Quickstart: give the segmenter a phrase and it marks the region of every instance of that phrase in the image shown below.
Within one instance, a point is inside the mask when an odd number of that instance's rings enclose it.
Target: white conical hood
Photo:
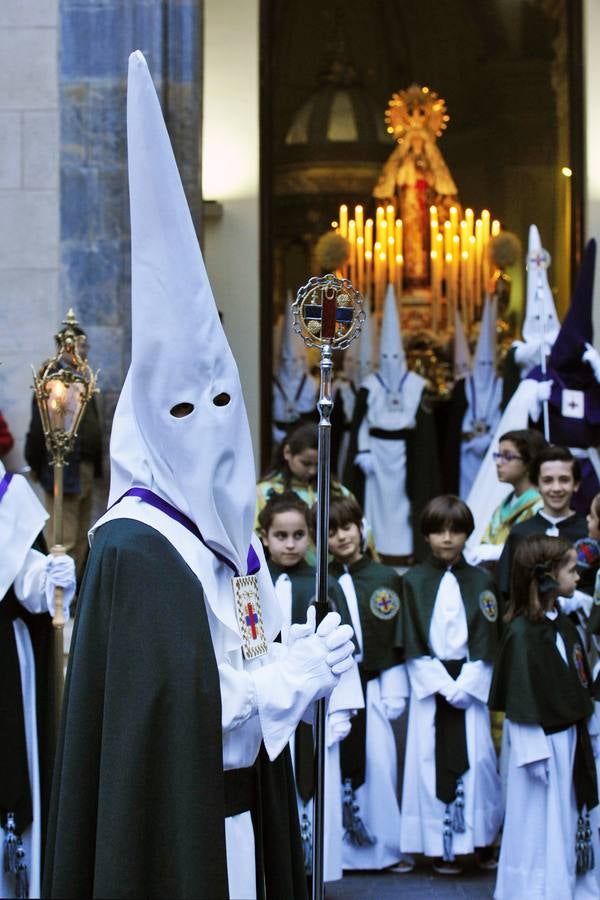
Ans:
[[[371,374],[374,370],[375,350],[375,345],[369,301],[366,300],[363,307],[365,316],[362,328],[359,336],[354,343],[358,343],[358,365],[357,386],[360,386],[367,376]]]
[[[246,573],[246,559],[252,533],[255,503],[255,474],[250,434],[237,368],[221,325],[158,99],[144,56],[137,50],[129,59],[127,113],[132,262],[132,363],[115,413],[111,442],[111,504],[133,484],[151,488],[195,522],[210,548],[227,557],[241,573]],[[171,409],[181,403],[193,404],[193,413],[182,418],[173,417]]]
[[[407,368],[394,289],[390,283],[386,293],[380,340],[379,373],[389,390],[396,390]]]
[[[476,404],[479,411],[479,418],[488,408],[496,389],[497,376],[496,369],[497,342],[496,323],[496,300],[491,300],[488,294],[485,300],[479,335],[473,361],[471,379],[476,400]]]
[[[293,315],[292,311],[293,297],[288,297],[281,329],[281,348],[276,376],[280,384],[288,395],[293,394],[294,389],[308,370],[305,344],[293,327]]]
[[[471,356],[462,321],[459,311],[456,308],[455,313],[454,352],[453,365],[454,380],[457,381],[469,375],[472,367]]]
[[[548,256],[542,247],[539,232],[535,225],[531,225],[529,231],[529,238],[527,264],[527,292],[525,316],[522,328],[522,337],[525,342],[541,345],[542,333],[547,353],[551,350],[560,329],[560,323],[558,318],[552,293],[548,282],[547,267]]]

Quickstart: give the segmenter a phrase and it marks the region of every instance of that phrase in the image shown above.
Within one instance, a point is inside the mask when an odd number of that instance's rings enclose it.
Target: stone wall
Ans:
[[[60,0],[61,21],[60,84],[60,107],[61,119],[60,298],[65,310],[71,305],[90,338],[90,364],[99,368],[100,402],[107,438],[114,408],[130,360],[130,256],[126,142],[126,78],[129,53],[138,48],[144,52],[159,95],[192,211],[199,223],[199,185],[201,0],[64,0]]]
[[[0,405],[17,443],[6,461],[13,469],[23,464],[22,448],[29,419],[31,396],[31,363],[39,364],[53,349],[52,337],[59,317],[58,290],[59,246],[58,30],[58,0],[2,0],[0,7],[0,359]]]

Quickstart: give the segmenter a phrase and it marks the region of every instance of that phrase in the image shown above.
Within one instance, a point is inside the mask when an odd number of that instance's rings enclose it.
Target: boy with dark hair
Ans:
[[[421,853],[434,858],[434,871],[446,875],[457,875],[463,870],[454,857],[478,851],[479,866],[486,868],[496,867],[490,848],[502,821],[501,791],[490,727],[487,703],[498,636],[498,602],[490,573],[466,563],[462,551],[475,523],[467,505],[454,495],[442,495],[428,502],[421,515],[421,531],[430,549],[429,559],[412,567],[403,577],[402,619],[399,638],[404,652],[411,691],[402,801],[401,850],[407,853]]]
[[[581,472],[579,460],[566,447],[550,445],[542,449],[532,460],[529,470],[530,481],[537,487],[543,502],[542,508],[531,518],[514,526],[510,531],[496,569],[496,579],[503,598],[507,598],[510,590],[510,576],[514,554],[521,541],[530,534],[545,534],[549,536],[560,536],[572,543],[587,535],[587,525],[585,517],[572,509],[572,499],[580,484]]]
[[[395,643],[400,609],[401,579],[394,568],[376,562],[365,552],[362,530],[362,510],[354,497],[331,497],[329,529],[329,550],[333,556],[329,573],[338,579],[346,598],[358,647],[357,659],[365,696],[365,710],[360,710],[353,722],[352,731],[341,747],[341,764],[344,789],[344,869],[381,869],[399,863],[398,871],[410,871],[412,863],[400,861],[400,813],[396,797],[397,776],[395,739],[390,721],[399,717],[405,710],[408,684],[401,654]]]

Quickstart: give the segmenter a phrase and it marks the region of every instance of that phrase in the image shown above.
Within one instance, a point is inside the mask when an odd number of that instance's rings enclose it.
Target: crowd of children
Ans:
[[[600,695],[597,643],[600,625],[600,495],[593,500],[587,519],[572,509],[580,478],[580,463],[567,448],[547,444],[537,431],[521,430],[502,434],[495,455],[498,479],[513,489],[494,513],[480,543],[468,546],[475,522],[467,504],[452,494],[439,495],[424,505],[419,522],[427,553],[402,570],[381,563],[367,544],[364,514],[354,496],[337,483],[330,498],[329,555],[329,603],[354,630],[356,670],[349,672],[333,694],[328,709],[326,815],[326,881],[353,869],[407,872],[424,858],[439,875],[458,876],[467,863],[497,872],[495,898],[600,897],[599,823],[596,765],[600,741],[593,700]],[[303,499],[294,491],[298,470],[293,432],[282,454],[290,470],[259,484],[258,524],[282,611],[282,641],[287,642],[293,623],[303,623],[315,592],[315,569],[307,562],[316,522],[311,486],[316,472],[316,444],[311,445],[311,471],[304,476]],[[310,725],[302,724],[296,732],[294,754],[299,809],[309,873],[313,738]],[[404,729],[392,724],[406,713]],[[492,739],[492,722],[497,730],[496,748]]]

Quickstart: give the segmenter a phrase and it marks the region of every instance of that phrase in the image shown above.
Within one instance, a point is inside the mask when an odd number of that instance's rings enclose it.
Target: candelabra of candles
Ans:
[[[489,210],[483,209],[477,219],[472,208],[464,209],[464,218],[459,219],[459,208],[451,205],[443,222],[437,207],[433,204],[429,209],[429,283],[425,288],[430,297],[432,330],[453,327],[455,310],[459,309],[467,333],[481,316],[483,300],[493,268],[489,260],[488,247],[490,239],[501,232],[500,220],[492,220]],[[364,206],[356,204],[352,218],[346,204],[340,205],[338,221],[332,222],[332,228],[349,242],[349,258],[337,273],[342,277],[350,279],[360,293],[369,298],[376,313],[381,312],[387,285],[393,284],[399,302],[410,297],[411,289],[404,284],[404,231],[402,219],[397,217],[395,205],[377,205],[375,218],[365,218]]]

